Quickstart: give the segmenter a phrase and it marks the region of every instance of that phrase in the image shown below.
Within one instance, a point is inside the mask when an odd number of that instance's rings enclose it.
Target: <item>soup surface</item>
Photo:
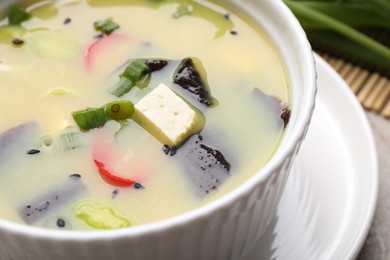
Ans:
[[[180,214],[208,203],[236,187],[258,171],[271,157],[279,143],[289,116],[288,103],[288,88],[284,72],[277,55],[265,38],[231,10],[227,10],[208,1],[153,0],[107,1],[48,0],[44,1],[28,1],[11,9],[8,16],[0,22],[0,111],[0,217],[16,222],[56,229],[113,229],[145,224]]]

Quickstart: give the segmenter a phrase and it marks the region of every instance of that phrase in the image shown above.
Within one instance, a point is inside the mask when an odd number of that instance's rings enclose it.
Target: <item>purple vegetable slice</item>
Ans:
[[[206,72],[200,60],[196,58],[192,57],[183,59],[174,73],[173,78],[174,83],[178,85],[182,88],[189,92],[190,97],[197,101],[209,107],[217,105],[217,101],[210,93],[210,92],[206,77]]]
[[[193,185],[196,193],[200,198],[204,197],[218,189],[230,175],[230,171],[231,165],[220,151],[209,146],[204,141],[202,135],[197,134],[190,137],[184,145],[178,149],[176,155],[177,157],[185,168],[185,172]]]
[[[69,178],[64,184],[57,188],[44,194],[41,196],[29,202],[21,208],[19,212],[22,219],[28,224],[32,224],[40,220],[45,217],[50,213],[58,209],[67,205],[76,199],[85,192],[86,188],[83,183],[79,180],[74,178]]]
[[[32,143],[35,134],[38,128],[38,126],[36,122],[31,121],[31,122],[24,123],[12,128],[11,128],[0,134],[0,164],[19,153],[20,155],[24,154],[28,151],[30,146]]]

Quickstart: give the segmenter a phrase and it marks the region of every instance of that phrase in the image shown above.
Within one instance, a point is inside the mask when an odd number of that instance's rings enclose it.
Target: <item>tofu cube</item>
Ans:
[[[161,84],[143,98],[136,104],[133,119],[141,126],[164,145],[173,146],[177,147],[192,135],[200,131],[204,127],[205,121],[204,115],[197,109],[193,107],[164,84]]]

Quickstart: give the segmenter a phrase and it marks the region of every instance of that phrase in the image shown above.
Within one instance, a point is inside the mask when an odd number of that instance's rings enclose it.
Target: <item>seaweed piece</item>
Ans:
[[[291,116],[291,110],[286,106],[284,107],[283,107],[282,111],[283,111],[281,115],[281,119],[282,119],[284,123],[284,127],[285,129],[288,124]]]
[[[145,59],[144,62],[144,64],[148,66],[151,72],[154,72],[163,69],[169,62],[169,60],[157,59]]]
[[[212,106],[217,105],[217,100],[211,96],[209,88],[206,77],[206,73],[204,68],[200,60],[196,58],[192,57],[183,59],[174,73],[173,78],[174,83],[178,85],[189,92],[191,97],[199,102],[208,106]]]
[[[218,187],[222,185],[227,178],[230,177],[230,171],[231,165],[220,151],[213,148],[205,144],[202,135],[197,134],[190,137],[186,143],[178,150],[176,155],[179,159],[185,168],[189,178],[193,184],[196,192],[199,197],[204,197],[208,194],[217,190]]]
[[[28,224],[32,224],[36,222],[44,217],[49,213],[54,211],[59,208],[66,205],[75,199],[85,191],[86,189],[83,183],[77,179],[71,177],[70,179],[59,188],[52,190],[41,196],[31,201],[21,208],[19,212],[22,219]]]
[[[272,112],[279,117],[280,120],[282,120],[284,129],[288,125],[291,113],[291,111],[289,107],[280,100],[280,98],[273,96],[268,95],[258,88],[255,87],[252,91],[250,95],[250,97],[259,103],[267,104],[269,109],[272,109]]]

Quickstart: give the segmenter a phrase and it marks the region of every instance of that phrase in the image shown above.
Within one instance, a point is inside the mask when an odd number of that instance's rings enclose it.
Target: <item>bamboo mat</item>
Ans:
[[[375,72],[371,72],[360,67],[344,61],[344,60],[336,58],[325,53],[319,53],[341,76],[346,82],[355,94],[362,105],[366,110],[373,111],[384,116],[386,118],[390,119],[390,78],[381,75]]]

